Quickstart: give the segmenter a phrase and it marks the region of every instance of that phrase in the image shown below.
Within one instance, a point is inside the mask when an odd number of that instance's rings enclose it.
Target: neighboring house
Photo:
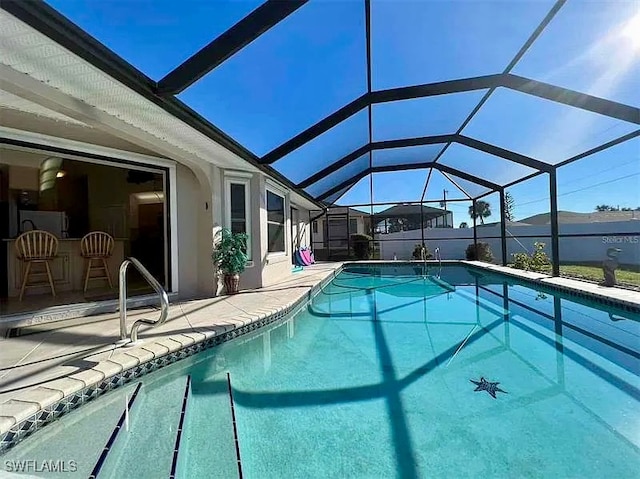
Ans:
[[[241,279],[241,288],[258,288],[291,276],[293,250],[298,243],[309,242],[309,211],[323,207],[271,169],[240,157],[239,147],[173,97],[158,98],[146,76],[70,23],[64,27],[64,34],[55,39],[0,9],[3,51],[0,61],[0,228],[0,318],[19,312],[32,317],[48,306],[65,305],[57,315],[82,316],[99,300],[102,310],[117,308],[117,292],[96,283],[83,294],[84,260],[80,254],[80,238],[90,231],[100,230],[115,236],[115,248],[109,260],[112,281],[117,284],[118,265],[129,255],[139,258],[173,298],[209,297],[218,293],[211,257],[214,235],[223,227],[248,233],[250,262]],[[48,286],[28,289],[23,301],[18,300],[24,269],[13,248],[18,235],[29,229],[45,229],[60,239],[57,256],[50,261],[56,293],[55,297]],[[157,298],[149,296],[149,302],[157,303]]]
[[[326,214],[322,214],[312,221],[311,227],[313,242],[312,246],[317,257],[321,259],[342,259],[349,256],[349,237],[355,233],[373,235],[377,241],[380,236],[397,232],[421,230],[423,224],[425,228],[453,228],[453,215],[451,211],[425,206],[421,209],[420,205],[406,204],[399,204],[386,209],[373,215],[369,213],[346,207],[330,208]],[[373,224],[373,233],[370,225]]]
[[[312,221],[311,226],[312,247],[317,258],[322,259],[327,259],[331,257],[348,255],[349,237],[354,234],[371,234],[370,221],[370,214],[356,209],[344,207],[330,208],[327,213],[323,214]],[[311,212],[312,217],[317,216],[321,212]]]
[[[377,213],[373,215],[372,220],[374,225],[375,233],[382,234],[386,234],[405,231],[419,230],[423,228],[453,228],[453,213],[450,211],[431,207],[412,204],[399,204]]]

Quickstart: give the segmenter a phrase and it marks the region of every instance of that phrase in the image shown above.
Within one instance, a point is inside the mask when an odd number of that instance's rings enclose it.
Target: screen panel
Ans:
[[[373,187],[373,198],[375,203],[392,202],[403,202],[420,201],[425,182],[428,169],[423,169],[387,172],[375,173],[372,175]]]
[[[274,168],[295,183],[299,182],[329,166],[338,160],[368,143],[368,114],[366,108],[358,113],[340,123],[331,129],[295,150],[273,164]]]
[[[366,58],[364,24],[364,2],[309,2],[248,45],[179,95],[182,100],[260,157],[366,92]]]
[[[439,163],[443,164],[472,175],[476,177],[490,181],[499,185],[505,184],[523,177],[535,172],[536,170],[484,152],[473,148],[458,144],[452,144],[439,159]]]
[[[355,185],[351,184],[346,186],[338,191],[332,194],[325,199],[323,201],[328,204],[332,204],[334,203],[341,197],[353,186]]]
[[[160,79],[262,4],[265,0],[245,0],[241,2],[230,0],[179,2],[172,0],[139,0],[135,2],[121,1],[87,1],[47,0],[47,3],[137,68],[156,81]]]
[[[514,73],[530,78],[634,106],[640,106],[640,89],[638,83],[640,76],[640,9],[636,1],[595,2],[569,1],[562,8],[540,37],[515,67]]]
[[[425,201],[439,201],[443,203],[443,207],[446,200],[459,199],[468,199],[468,197],[440,171],[435,168],[432,168],[424,198]]]
[[[451,180],[459,187],[463,190],[473,198],[477,197],[490,192],[490,189],[454,175],[445,172],[445,176]]]
[[[548,0],[496,2],[488,1],[404,1],[371,2],[372,41],[372,78],[374,89],[379,89],[440,81],[502,72],[555,2]]]
[[[303,189],[310,194],[316,197],[357,175],[367,170],[370,166],[370,154],[368,153],[346,165],[305,188]]]
[[[530,95],[503,88],[498,88],[463,131],[463,134],[494,145],[532,157],[550,164],[555,164],[635,130],[637,125]]]
[[[373,140],[378,141],[438,135],[451,134],[455,133],[463,122],[480,101],[487,90],[473,91],[375,104],[372,107]]]
[[[587,279],[598,282],[604,279],[602,269],[603,263],[612,261],[612,255],[618,264],[616,279],[618,284],[638,289],[640,283],[640,138],[636,138],[559,168],[557,172],[560,245],[559,243],[560,270],[563,275]]]
[[[374,150],[372,153],[372,161],[373,167],[418,164],[433,161],[444,147],[444,144],[434,144],[432,145],[422,145],[409,147]]]
[[[342,195],[336,198],[334,201],[337,205],[346,206],[354,205],[371,204],[371,175],[369,174],[361,179]]]
[[[636,221],[640,220],[640,138],[635,138],[577,161],[561,167],[557,169],[558,208],[584,217],[586,223],[609,220],[618,220],[622,222]],[[640,233],[640,222],[635,229]]]

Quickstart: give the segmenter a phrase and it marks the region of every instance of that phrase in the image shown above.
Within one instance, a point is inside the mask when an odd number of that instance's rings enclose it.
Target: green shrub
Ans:
[[[364,234],[354,234],[350,237],[353,250],[355,255],[357,259],[370,259],[372,250],[372,237]]]
[[[424,248],[425,259],[431,259],[434,257],[433,256],[429,251],[426,245],[424,245],[416,244],[414,250],[412,254],[413,258],[417,260],[422,260],[423,258],[421,252]]]
[[[535,242],[534,245],[534,251],[531,257],[531,271],[541,272],[546,271],[549,269],[551,263],[547,255],[544,251],[546,244],[541,242]]]
[[[517,269],[526,270],[528,271],[530,268],[530,258],[528,254],[524,253],[512,253],[513,261],[513,267]]]
[[[529,255],[525,253],[518,253],[512,254],[513,260],[513,268],[529,271],[540,272],[547,272],[550,266],[550,261],[547,255],[544,251],[546,244],[541,242],[534,242],[534,251]]]
[[[478,242],[475,246],[473,243],[468,246],[465,253],[466,259],[471,261],[475,260],[487,262],[492,262],[494,258],[490,247],[488,243],[482,242]]]

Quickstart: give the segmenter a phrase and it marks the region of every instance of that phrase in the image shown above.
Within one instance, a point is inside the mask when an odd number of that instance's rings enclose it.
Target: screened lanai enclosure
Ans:
[[[308,242],[325,260],[353,257],[353,234],[369,236],[373,258],[412,259],[415,246],[424,244],[432,255],[436,248],[443,259],[466,258],[470,244],[485,243],[490,253],[479,259],[509,265],[517,252],[532,254],[538,242],[551,260],[550,273],[579,274],[579,268],[596,267],[613,254],[634,285],[640,268],[640,7],[637,1],[536,0],[472,1],[392,1],[360,0],[330,1],[156,2],[148,7],[163,12],[168,21],[161,25],[136,17],[137,29],[129,29],[117,4],[104,5],[104,30],[98,30],[64,0],[50,0],[51,4],[143,72],[156,88],[156,102],[166,98],[181,105],[181,116],[240,156],[274,174],[284,183],[299,189],[319,206],[311,215],[312,237]],[[21,17],[29,16],[28,2],[8,2],[2,7]]]

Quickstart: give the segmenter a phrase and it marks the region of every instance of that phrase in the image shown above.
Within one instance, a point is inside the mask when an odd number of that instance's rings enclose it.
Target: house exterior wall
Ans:
[[[175,165],[175,175],[166,177],[171,182],[169,194],[170,215],[175,223],[170,234],[172,251],[169,256],[177,257],[177,265],[173,270],[177,280],[171,290],[178,293],[180,299],[213,296],[222,292],[222,285],[211,259],[214,237],[225,224],[225,178],[241,176],[249,179],[250,207],[250,227],[252,260],[241,278],[241,289],[257,288],[279,281],[291,274],[292,263],[291,208],[290,191],[279,186],[262,174],[222,169],[209,163],[194,166],[181,163],[179,158],[167,162]],[[281,253],[268,253],[267,248],[267,227],[266,190],[268,186],[284,195],[285,228],[285,251]],[[107,203],[110,195],[121,196],[119,181],[125,181],[126,169],[122,169],[122,174],[117,169],[105,182],[112,185],[111,189],[102,187],[100,193]],[[309,210],[293,205],[298,209],[300,240],[300,245],[308,245],[310,241]],[[133,161],[145,166],[144,158],[134,157],[136,153],[118,149],[121,156],[132,155]],[[81,150],[77,157],[81,161]],[[172,197],[176,204],[171,206]],[[95,213],[91,218],[99,218]]]
[[[267,286],[276,282],[286,277],[291,274],[292,262],[291,222],[290,213],[290,199],[289,192],[278,187],[269,181],[264,175],[260,175],[260,189],[259,193],[260,203],[260,227],[261,239],[260,243],[261,247],[262,269],[262,282],[261,286]],[[284,196],[285,238],[285,253],[268,253],[266,192],[268,186],[275,190],[279,190]]]
[[[250,205],[250,215],[249,233],[251,240],[251,259],[241,276],[240,289],[253,289],[269,285],[286,278],[291,274],[292,264],[292,225],[291,210],[292,206],[298,210],[298,216],[299,240],[301,245],[305,246],[310,244],[309,210],[291,203],[290,192],[269,179],[265,174],[241,172],[215,168],[216,172],[212,181],[213,187],[211,200],[215,210],[212,223],[214,235],[223,226],[230,226],[225,223],[225,210],[230,207],[226,203],[227,199],[224,192],[225,184],[225,179],[236,179],[241,178],[249,182]],[[282,194],[285,200],[284,204],[285,224],[285,253],[268,253],[268,246],[266,196],[267,188]],[[215,289],[218,294],[223,292],[221,280]],[[209,250],[207,258],[202,254],[202,262],[211,255]]]
[[[179,276],[179,291],[181,299],[203,296],[209,296],[215,291],[214,270],[211,259],[213,226],[216,213],[212,207],[213,203],[212,192],[210,186],[210,177],[196,177],[193,171],[183,165],[178,164],[176,170],[176,183],[177,207],[178,243],[177,247]]]

